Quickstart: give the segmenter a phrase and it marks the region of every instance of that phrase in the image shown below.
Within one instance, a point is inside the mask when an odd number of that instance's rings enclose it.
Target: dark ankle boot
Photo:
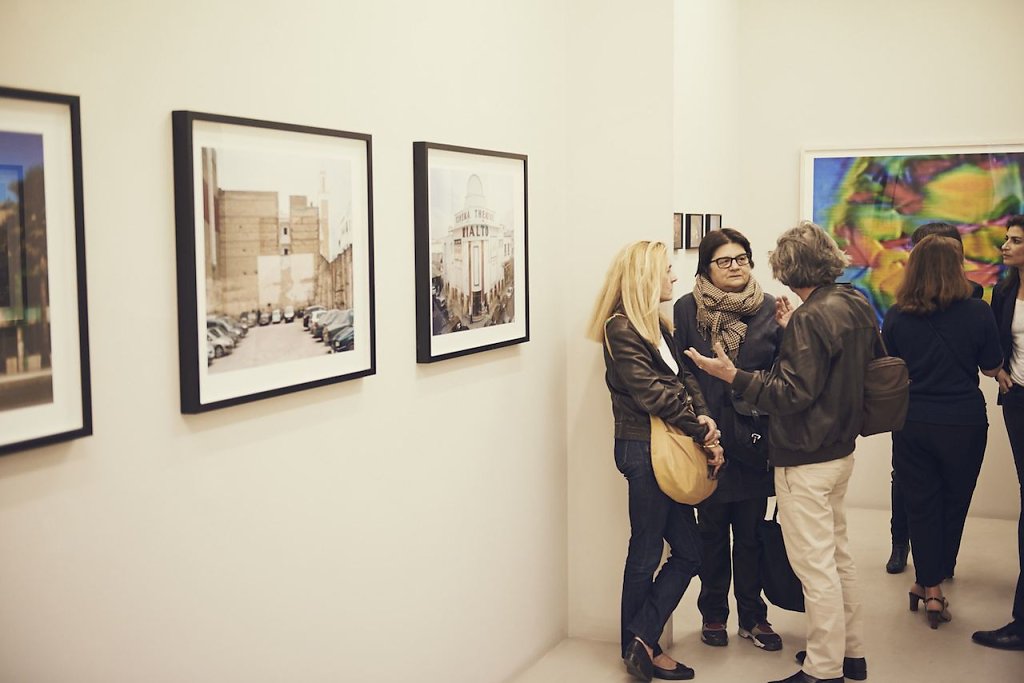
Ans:
[[[897,574],[903,572],[906,567],[910,549],[908,544],[893,543],[891,555],[886,564],[886,571],[891,574]]]

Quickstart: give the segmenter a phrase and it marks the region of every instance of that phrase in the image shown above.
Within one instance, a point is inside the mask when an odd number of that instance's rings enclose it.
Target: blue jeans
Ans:
[[[615,464],[628,482],[628,502],[631,532],[624,572],[621,605],[621,639],[622,655],[635,636],[653,648],[656,655],[662,653],[658,642],[665,626],[689,584],[700,568],[702,543],[698,533],[693,507],[674,502],[659,489],[652,469],[649,442],[623,439],[615,439]],[[669,545],[672,553],[654,577],[662,557],[665,540]]]

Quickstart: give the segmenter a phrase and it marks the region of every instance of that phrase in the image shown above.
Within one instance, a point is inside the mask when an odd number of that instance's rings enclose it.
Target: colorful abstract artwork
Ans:
[[[942,221],[958,227],[965,247],[965,268],[968,278],[984,286],[986,301],[1001,275],[1000,247],[1005,237],[1005,223],[1008,217],[1022,212],[1024,145],[994,148],[974,147],[806,152],[803,164],[802,214],[827,230],[852,259],[843,277],[869,298],[880,320],[893,302],[911,248],[910,237],[916,228],[928,222]]]

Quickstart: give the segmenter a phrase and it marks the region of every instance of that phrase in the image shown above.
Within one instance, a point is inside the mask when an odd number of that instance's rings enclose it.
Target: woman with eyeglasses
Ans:
[[[716,416],[722,434],[721,442],[730,463],[721,471],[719,487],[711,497],[698,506],[698,529],[703,542],[704,560],[699,573],[701,584],[698,606],[702,616],[702,642],[719,647],[728,645],[729,587],[732,582],[738,610],[739,635],[765,651],[781,650],[782,640],[767,621],[767,606],[761,595],[758,561],[757,522],[765,517],[768,497],[774,494],[772,469],[768,461],[768,419],[733,393],[725,382],[697,370],[689,358],[685,359],[688,369],[696,376],[710,413]],[[753,371],[771,368],[776,357],[783,330],[776,321],[776,300],[764,292],[751,274],[753,263],[749,241],[741,232],[727,228],[710,232],[700,243],[694,290],[677,301],[674,310],[675,335],[680,349],[695,348],[703,355],[714,357],[713,344],[719,342],[738,368]],[[730,562],[730,527],[732,532],[732,554]],[[780,302],[787,312],[789,302]]]

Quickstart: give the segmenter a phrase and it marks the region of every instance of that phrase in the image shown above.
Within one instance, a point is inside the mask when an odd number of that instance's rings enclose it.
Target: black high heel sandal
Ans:
[[[925,596],[914,592],[915,591],[908,591],[909,599],[909,607],[910,611],[914,612],[918,612],[919,604],[923,601],[925,601]]]
[[[925,599],[926,612],[929,624],[932,630],[937,629],[940,622],[951,622],[951,614],[948,608],[949,604],[945,597],[930,597]],[[940,609],[936,610],[930,609],[930,603],[934,601],[940,604]]]

